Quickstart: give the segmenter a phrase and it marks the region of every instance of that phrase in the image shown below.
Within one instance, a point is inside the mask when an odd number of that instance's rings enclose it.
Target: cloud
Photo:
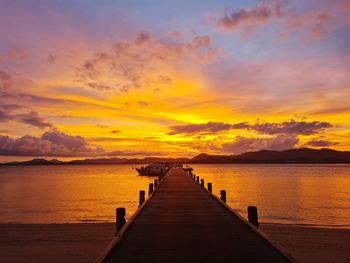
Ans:
[[[94,54],[77,68],[76,73],[80,80],[90,87],[99,90],[117,90],[121,92],[127,92],[131,89],[140,89],[141,87],[153,84],[159,88],[160,85],[167,85],[171,84],[171,77],[163,74],[173,69],[191,65],[197,65],[209,63],[217,58],[218,52],[212,45],[210,37],[206,35],[200,36],[195,36],[189,41],[184,41],[180,39],[164,39],[160,40],[148,32],[140,32],[133,40],[116,42],[108,48]]]
[[[223,17],[218,20],[217,25],[220,28],[227,31],[236,31],[243,27],[247,30],[252,30],[265,24],[269,22],[272,18],[276,17],[280,17],[284,15],[281,7],[281,3],[277,2],[263,1],[258,3],[255,7],[247,9],[242,9],[235,11],[230,14],[227,14]]]
[[[12,79],[11,75],[8,73],[4,71],[0,70],[0,95],[6,91],[9,87],[11,83]]]
[[[118,150],[107,152],[101,147],[90,144],[81,136],[77,136],[69,135],[57,130],[56,130],[43,133],[41,137],[36,137],[27,135],[16,139],[8,136],[0,136],[0,156],[21,156],[44,157],[96,157],[107,156],[111,157],[116,156],[160,156],[165,154],[164,152],[148,151]]]
[[[312,111],[311,114],[318,115],[336,114],[346,113],[350,113],[350,106],[335,106],[337,107],[332,106],[330,107],[319,110]]]
[[[328,26],[335,15],[331,15],[331,12],[336,12],[337,8],[335,4],[333,8],[303,11],[292,9],[287,0],[272,0],[268,1],[260,1],[255,7],[236,10],[228,14],[227,13],[222,17],[218,18],[216,26],[224,31],[241,32],[244,39],[257,32],[258,29],[266,25],[277,25],[282,31],[278,35],[284,34],[284,39],[289,32],[298,31],[316,40],[322,39],[327,32],[333,28]]]
[[[112,157],[117,156],[126,156],[124,157],[131,156],[162,156],[166,154],[168,154],[163,152],[145,151],[132,151],[124,150],[122,151],[115,151],[109,152],[105,155],[108,156]]]
[[[57,57],[53,54],[51,53],[50,52],[44,62],[49,63],[47,64],[52,64],[56,61]]]
[[[66,157],[86,157],[97,156],[104,153],[103,148],[89,145],[83,137],[68,135],[62,132],[56,130],[56,131],[45,132],[40,138],[27,135],[16,139],[5,136],[0,136],[0,155],[5,156],[31,156],[36,157],[43,156]]]
[[[4,105],[4,107],[0,106],[0,122],[16,121],[21,123],[28,124],[35,127],[42,129],[47,128],[53,128],[54,126],[53,124],[48,122],[44,120],[44,118],[40,116],[37,112],[33,111],[32,111],[28,113],[16,114],[11,114],[7,112],[9,112],[13,109],[15,108],[16,109],[21,106],[13,105]],[[7,108],[7,111],[3,110]]]
[[[338,7],[339,11],[346,12],[349,14],[350,14],[350,2],[347,0],[340,0],[338,4]]]
[[[42,129],[45,128],[53,128],[53,124],[45,121],[42,117],[40,117],[38,113],[34,111],[29,112],[31,113],[25,114],[20,114],[14,115],[14,117],[17,121],[31,125]]]
[[[235,141],[230,143],[226,143],[222,145],[222,151],[232,154],[239,154],[251,151],[256,151],[264,149],[267,150],[284,150],[293,148],[299,143],[299,139],[295,136],[291,135],[290,136],[286,135],[280,135],[270,138],[249,138],[238,136],[236,137]]]
[[[258,123],[251,126],[248,128],[262,134],[267,134],[271,135],[278,134],[287,134],[306,135],[310,135],[318,133],[324,131],[325,129],[333,127],[330,123],[326,122],[315,121],[311,122],[290,120],[285,122],[279,123]]]
[[[172,131],[167,134],[171,135],[180,134],[203,133],[215,133],[232,129],[244,129],[249,127],[248,123],[244,122],[235,124],[229,124],[221,122],[207,122],[209,123],[197,124],[191,124],[181,125],[171,126],[169,127]]]
[[[305,145],[305,146],[318,147],[328,147],[340,144],[338,142],[334,142],[320,138],[317,139],[315,139],[308,141]]]
[[[0,53],[0,63],[7,60],[12,61],[23,60],[27,58],[28,57],[27,53],[23,50],[18,48],[13,47],[1,52]]]
[[[11,115],[8,114],[4,111],[0,110],[0,122],[6,122],[12,119]]]
[[[110,86],[105,84],[99,83],[87,82],[89,83],[86,83],[87,86],[94,89],[102,91],[106,91],[111,90],[114,88]]]
[[[330,123],[326,122],[315,121],[311,122],[290,120],[285,122],[277,123],[270,123],[266,122],[253,124],[249,124],[248,122],[243,122],[234,124],[230,124],[221,122],[211,122],[200,124],[191,124],[170,126],[171,131],[168,133],[169,135],[182,134],[205,133],[216,133],[233,129],[245,129],[257,132],[257,133],[262,134],[274,135],[279,134],[302,135],[309,135],[319,133],[324,131],[325,129],[333,127]]]
[[[0,97],[12,95],[18,93],[19,90],[23,88],[30,88],[28,87],[32,85],[32,80],[23,77],[17,74],[13,74],[2,70],[0,70]]]

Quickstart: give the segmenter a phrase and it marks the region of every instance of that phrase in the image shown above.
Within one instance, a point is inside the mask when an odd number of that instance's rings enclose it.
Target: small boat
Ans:
[[[137,172],[142,176],[161,176],[166,174],[171,168],[174,169],[183,169],[190,174],[192,174],[193,168],[189,167],[184,168],[182,164],[178,163],[154,162],[156,163],[151,163],[147,166],[143,166],[139,168],[136,168]]]
[[[169,169],[169,167],[165,164],[167,163],[156,162],[158,163],[151,163],[147,166],[144,166],[136,169],[139,174],[139,175],[146,176],[158,176],[165,175]]]

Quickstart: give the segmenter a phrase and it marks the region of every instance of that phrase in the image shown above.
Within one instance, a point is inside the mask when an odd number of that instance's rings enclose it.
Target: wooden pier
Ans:
[[[171,169],[151,195],[140,207],[131,219],[123,226],[114,239],[98,259],[97,262],[216,262],[297,262],[287,252],[273,242],[266,236],[226,205],[222,200],[211,194],[211,188],[216,186],[210,185],[210,192],[204,186],[204,181],[197,182],[198,178],[191,176],[181,169]]]

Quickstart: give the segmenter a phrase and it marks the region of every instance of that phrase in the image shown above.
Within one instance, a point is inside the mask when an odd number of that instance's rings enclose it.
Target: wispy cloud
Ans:
[[[184,153],[191,155],[199,152],[220,153],[267,148],[299,147],[305,145],[309,147],[328,147],[347,150],[350,146],[348,131],[350,126],[347,116],[349,109],[350,58],[349,53],[350,38],[348,33],[350,8],[348,0],[326,1],[298,1],[276,0],[226,2],[230,6],[224,11],[225,3],[202,1],[198,8],[188,8],[188,1],[180,0],[170,4],[180,10],[186,6],[187,12],[177,12],[177,20],[170,19],[171,9],[165,1],[159,1],[157,12],[148,5],[144,5],[142,14],[135,16],[141,6],[127,1],[97,3],[89,0],[85,4],[69,1],[58,5],[55,1],[46,1],[39,4],[35,0],[19,1],[3,0],[7,3],[0,10],[0,124],[3,135],[7,135],[10,145],[24,144],[22,151],[28,155],[34,142],[59,154],[57,143],[37,136],[39,131],[63,131],[68,134],[80,134],[90,149],[95,150],[95,143],[103,147],[103,151],[89,152],[94,156],[113,153],[117,156],[124,153],[130,156],[155,151],[177,155]],[[44,154],[37,149],[34,154]]]
[[[333,127],[331,123],[325,122],[315,121],[311,122],[301,121],[289,120],[291,121],[287,121],[280,123],[271,123],[265,122],[261,123],[257,123],[249,127],[248,129],[253,130],[259,133],[272,135],[277,134],[285,134],[306,135],[310,135],[322,132],[327,129]]]
[[[264,25],[279,25],[282,30],[277,37],[277,38],[283,34],[285,39],[289,33],[293,33],[295,31],[303,32],[304,35],[312,38],[318,40],[322,39],[327,32],[335,26],[328,26],[332,22],[333,16],[337,11],[336,5],[331,9],[301,10],[297,10],[292,8],[289,1],[285,0],[271,0],[269,1],[261,1],[254,7],[236,10],[226,14],[218,19],[217,23],[217,27],[225,31],[240,32],[242,37],[246,38],[258,32]]]
[[[305,146],[316,147],[329,147],[340,144],[337,142],[332,141],[325,139],[321,137],[322,138],[315,138],[305,143]]]
[[[232,129],[245,129],[249,127],[249,124],[245,122],[234,124],[229,124],[221,122],[207,122],[209,123],[197,124],[192,124],[180,125],[170,126],[171,132],[167,133],[170,135],[181,134],[205,133],[215,133]]]
[[[17,47],[12,47],[2,52],[0,52],[0,64],[1,62],[12,61],[23,60],[27,58],[28,56],[27,51],[26,53],[23,49],[15,48]]]
[[[77,70],[78,77],[90,87],[100,90],[118,90],[122,92],[127,92],[131,89],[139,89],[152,83],[159,86],[171,84],[171,77],[163,74],[164,69],[170,69],[182,64],[184,66],[195,63],[207,63],[214,60],[218,54],[218,50],[214,48],[208,35],[202,35],[194,36],[191,41],[179,40],[175,42],[170,39],[159,39],[148,32],[141,32],[132,41],[125,41],[115,42],[109,49],[95,53],[92,57],[86,60]]]
[[[282,17],[286,14],[284,13],[283,8],[285,1],[271,2],[273,1],[260,1],[256,6],[252,8],[242,9],[237,10],[229,14],[225,14],[225,16],[220,18],[217,23],[218,27],[228,31],[237,31],[243,28],[243,30],[248,31],[253,31],[257,28],[262,26],[266,24],[276,17]]]
[[[170,126],[171,131],[168,133],[169,135],[182,134],[205,133],[216,133],[233,129],[245,129],[257,132],[256,133],[273,135],[278,134],[305,135],[310,135],[322,132],[327,129],[333,127],[330,123],[326,122],[314,121],[310,122],[304,121],[298,121],[292,120],[279,123],[259,122],[254,124],[250,124],[247,122],[243,122],[234,124],[230,124],[221,122],[209,122],[201,124],[191,124]]]
[[[4,122],[15,121],[33,126],[41,129],[46,128],[53,128],[54,126],[52,123],[48,122],[36,112],[32,111],[28,113],[14,114],[10,114],[5,111],[1,110],[1,106],[0,109],[0,122]]]

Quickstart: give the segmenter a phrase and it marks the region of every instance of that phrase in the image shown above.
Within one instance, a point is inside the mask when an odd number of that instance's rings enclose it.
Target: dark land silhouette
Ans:
[[[339,151],[331,149],[318,149],[300,148],[281,151],[263,150],[253,152],[249,152],[238,155],[213,155],[202,153],[192,158],[167,158],[157,157],[135,158],[97,158],[80,160],[66,161],[62,161],[55,159],[51,160],[41,159],[34,159],[29,161],[1,163],[0,165],[96,165],[119,164],[145,164],[155,162],[178,162],[186,164],[346,164],[350,163],[350,151]]]

